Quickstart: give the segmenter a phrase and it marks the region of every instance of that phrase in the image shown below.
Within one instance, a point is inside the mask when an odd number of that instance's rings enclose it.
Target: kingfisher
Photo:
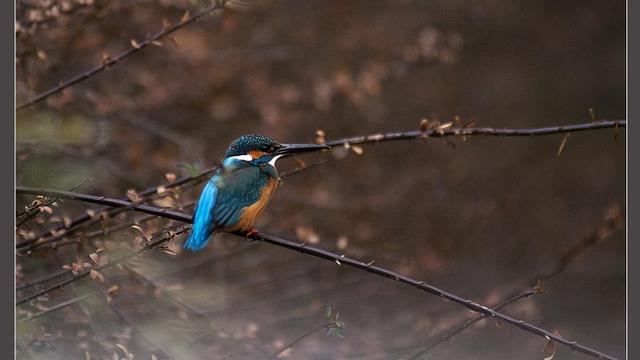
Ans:
[[[232,232],[236,231],[255,232],[253,225],[257,218],[264,210],[273,196],[280,181],[276,167],[276,160],[289,155],[321,150],[331,148],[327,145],[309,144],[282,144],[262,135],[251,134],[241,136],[232,141],[227,150],[222,165],[214,174],[207,183],[201,193],[194,212],[192,229],[189,237],[185,242],[183,247],[194,252],[201,250],[205,247],[214,233],[219,232]]]

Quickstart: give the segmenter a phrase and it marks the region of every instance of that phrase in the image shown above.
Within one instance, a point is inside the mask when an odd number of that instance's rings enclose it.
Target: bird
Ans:
[[[195,252],[204,249],[215,232],[233,232],[240,231],[249,234],[257,232],[252,226],[259,215],[263,212],[273,196],[280,181],[276,167],[276,163],[280,158],[290,155],[329,149],[329,146],[321,144],[285,144],[277,142],[266,136],[257,134],[250,134],[240,136],[232,141],[227,149],[221,165],[207,182],[200,195],[194,211],[192,229],[188,239],[183,243],[183,248]]]

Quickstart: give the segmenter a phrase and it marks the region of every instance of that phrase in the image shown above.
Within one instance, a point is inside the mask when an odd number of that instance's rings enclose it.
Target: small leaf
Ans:
[[[161,249],[164,253],[169,255],[171,256],[175,256],[178,254],[175,251],[167,247]]]
[[[320,239],[319,235],[315,232],[312,228],[304,226],[298,226],[296,229],[296,234],[299,240],[301,240],[305,243],[315,244],[319,243]]]
[[[429,121],[425,118],[426,119],[422,119],[420,123],[420,131],[423,132],[427,131],[429,128]]]
[[[171,36],[167,36],[168,39],[177,47],[179,47],[179,45],[176,39],[174,38],[176,37]]]
[[[77,276],[80,272],[82,269],[82,264],[74,262],[72,264],[72,272],[74,276]]]
[[[157,189],[157,193],[159,194],[163,194],[167,191],[166,187],[162,186],[159,186]]]
[[[100,260],[100,256],[98,254],[94,253],[90,254],[89,255],[90,259],[96,264],[99,264]]]
[[[438,127],[439,130],[442,130],[452,127],[453,123],[454,122],[449,122],[444,124],[443,124],[439,126]]]
[[[47,206],[43,206],[39,208],[41,212],[45,212],[50,215],[54,214],[53,213],[53,209],[51,207]]]
[[[137,203],[142,201],[143,199],[137,192],[137,191],[133,189],[129,189],[126,194],[127,198],[132,202]]]
[[[588,110],[590,114],[592,121],[592,122],[596,122],[597,120],[595,112],[593,108],[589,108]]]
[[[351,148],[353,152],[357,154],[358,155],[362,155],[364,151],[362,147],[358,146],[352,146]]]
[[[112,301],[115,296],[117,296],[117,295],[119,291],[119,286],[115,285],[113,285],[109,287],[107,291],[107,299],[108,301]]]
[[[165,176],[166,180],[170,182],[174,182],[176,179],[176,174],[172,173],[166,173]]]
[[[323,144],[326,142],[325,137],[325,131],[320,129],[316,130],[316,136],[315,143],[318,144]]]
[[[171,23],[165,18],[163,18],[162,22],[162,26],[164,30],[165,29],[171,26]]]
[[[102,53],[102,63],[106,65],[112,61],[112,59],[111,55],[107,52],[106,51]]]
[[[116,346],[122,350],[125,355],[127,359],[128,360],[132,360],[134,359],[134,355],[130,353],[127,349],[127,348],[120,344],[115,343],[115,347]]]
[[[135,39],[131,39],[130,42],[133,47],[140,50],[141,46]]]
[[[542,350],[542,351],[544,355],[544,360],[552,360],[554,357],[557,349],[556,348],[555,343],[551,338],[547,337],[547,341],[544,346]],[[558,336],[560,336],[559,331],[557,330],[556,329],[553,335]]]
[[[161,42],[157,40],[154,40],[149,43],[158,47],[163,47],[163,46],[162,42]]]
[[[189,20],[190,16],[190,14],[189,9],[188,11],[187,9],[181,18],[180,22],[185,22]]]
[[[566,133],[562,140],[557,152],[557,157],[559,157],[565,147],[565,146],[570,135],[570,133]]]
[[[340,236],[337,241],[336,245],[338,249],[342,250],[346,248],[348,245],[348,238],[345,236]]]
[[[97,280],[101,282],[104,282],[104,276],[99,272],[95,270],[91,270],[90,273],[90,278],[93,280]]]

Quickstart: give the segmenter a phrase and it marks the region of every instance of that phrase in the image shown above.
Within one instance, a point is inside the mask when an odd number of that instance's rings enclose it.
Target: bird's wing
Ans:
[[[258,167],[247,167],[226,174],[214,175],[202,191],[194,213],[192,230],[190,235],[183,247],[194,252],[203,249],[207,244],[210,237],[216,229],[232,228],[240,219],[243,209],[257,202],[260,198],[262,189],[269,182],[269,175],[262,172]]]
[[[194,212],[192,229],[189,237],[183,246],[186,249],[194,251],[198,251],[205,247],[213,231],[214,217],[214,210],[218,194],[218,189],[216,185],[217,176],[215,174],[208,182],[202,192],[199,199]]]
[[[243,209],[257,202],[260,198],[262,190],[267,184],[269,180],[269,175],[262,172],[259,168],[253,167],[243,168],[226,175],[222,178],[213,214],[213,220],[216,225],[221,228],[230,228],[239,222]]]

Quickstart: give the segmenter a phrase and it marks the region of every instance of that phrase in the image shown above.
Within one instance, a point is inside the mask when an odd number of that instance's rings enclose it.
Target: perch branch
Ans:
[[[392,271],[325,250],[309,246],[277,237],[261,233],[249,235],[241,232],[234,232],[235,235],[253,240],[267,243],[333,262],[339,266],[344,265],[397,281],[457,304],[470,310],[508,323],[525,331],[566,346],[573,350],[593,357],[613,360],[616,358],[591,348],[565,339],[555,334],[537,326],[509,316],[421,281],[400,274]],[[142,206],[116,199],[64,191],[18,187],[17,192],[21,193],[40,194],[96,203],[108,206],[121,207],[191,224],[192,217],[186,214],[173,211],[169,213],[164,209],[146,205]],[[168,236],[161,236],[141,249],[122,258],[99,267],[93,270],[99,270],[127,260],[142,253],[152,249],[178,235],[187,231],[190,226],[183,226],[179,231],[169,232]],[[86,271],[73,278],[47,288],[19,300],[16,304],[20,305],[50,292],[61,288],[77,280],[89,276],[90,271]]]
[[[432,137],[471,136],[539,136],[612,128],[626,128],[626,120],[608,120],[602,121],[562,126],[518,129],[502,128],[480,128],[460,127],[444,129],[434,129],[422,131],[391,132],[344,138],[330,141],[326,143],[331,146],[360,145],[391,141],[423,139]],[[68,226],[60,225],[31,239],[18,243],[16,248],[29,252],[43,245],[58,241],[65,236],[71,233],[73,229],[92,219],[89,214],[84,214],[72,220]],[[214,167],[205,170],[196,176],[187,176],[178,180],[144,190],[140,194],[145,200],[152,195],[156,194],[160,186],[168,189],[198,182],[214,172],[218,167]],[[333,159],[329,158],[310,165],[304,166],[282,175],[283,179],[329,162]],[[124,210],[120,208],[113,208],[108,211],[108,215],[112,216]],[[94,213],[101,213],[108,210],[101,207],[101,209],[94,209]]]

